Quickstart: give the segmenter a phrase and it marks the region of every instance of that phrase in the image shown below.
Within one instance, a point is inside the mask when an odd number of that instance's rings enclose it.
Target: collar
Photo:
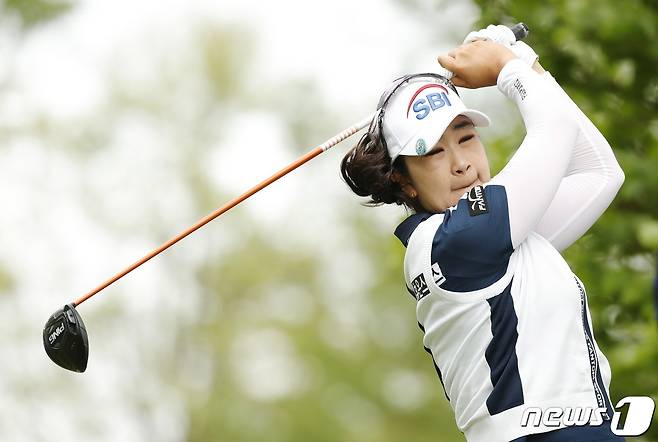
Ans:
[[[406,218],[403,222],[399,224],[395,230],[394,234],[402,243],[406,248],[410,237],[420,223],[432,216],[432,213],[423,212],[419,212],[421,213],[416,213]]]

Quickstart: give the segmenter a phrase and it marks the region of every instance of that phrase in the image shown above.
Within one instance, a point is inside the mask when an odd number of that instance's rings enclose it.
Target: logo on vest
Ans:
[[[412,290],[417,301],[419,301],[426,296],[430,294],[430,292],[423,274],[421,273],[411,281]]]
[[[470,216],[476,216],[488,213],[488,207],[483,186],[474,186],[468,193],[468,202],[469,212]]]
[[[437,286],[439,286],[444,283],[446,279],[443,275],[438,263],[433,263],[431,268],[432,272],[433,279]]]

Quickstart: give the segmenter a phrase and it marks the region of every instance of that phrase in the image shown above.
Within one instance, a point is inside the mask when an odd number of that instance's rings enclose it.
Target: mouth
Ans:
[[[453,190],[455,192],[457,192],[464,193],[468,191],[473,187],[479,184],[479,180],[477,179],[475,180],[469,184],[463,187],[460,187]]]

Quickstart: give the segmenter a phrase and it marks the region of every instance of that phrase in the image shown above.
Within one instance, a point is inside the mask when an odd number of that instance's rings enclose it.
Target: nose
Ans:
[[[452,173],[459,176],[467,173],[471,167],[471,164],[467,157],[461,153],[459,149],[451,149],[452,155]]]

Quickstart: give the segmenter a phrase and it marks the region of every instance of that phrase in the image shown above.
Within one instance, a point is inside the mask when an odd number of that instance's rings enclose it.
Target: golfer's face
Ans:
[[[460,115],[453,120],[440,139],[425,156],[406,156],[405,160],[410,176],[411,184],[418,194],[419,199],[424,208],[431,212],[441,212],[456,204],[462,195],[475,186],[486,182],[490,180],[489,164],[484,147],[477,132],[470,119],[466,116]]]

